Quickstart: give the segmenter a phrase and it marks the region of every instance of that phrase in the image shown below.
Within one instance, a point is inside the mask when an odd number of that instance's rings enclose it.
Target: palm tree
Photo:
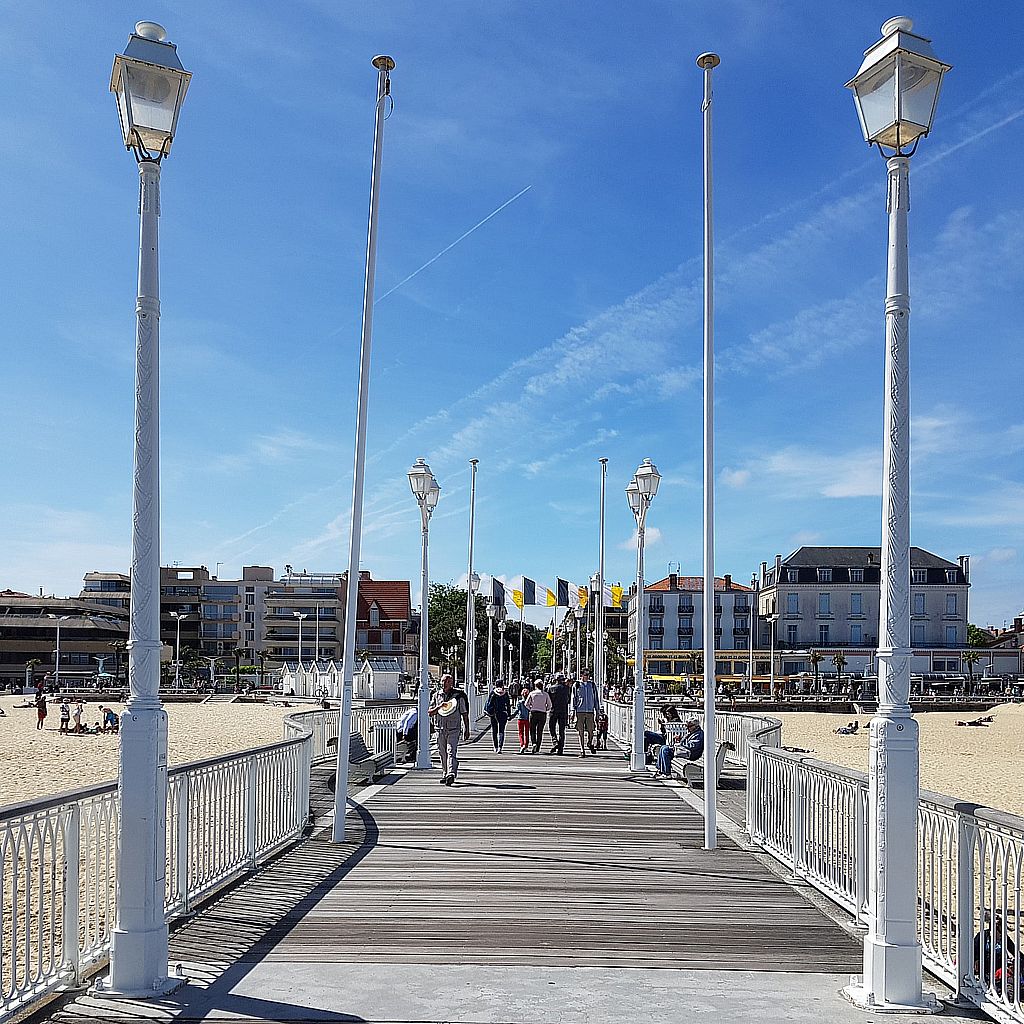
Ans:
[[[815,693],[818,693],[820,684],[819,675],[819,665],[825,659],[825,655],[819,651],[815,650],[810,653],[809,658],[813,668],[814,674],[814,681],[813,688]]]
[[[973,692],[974,684],[974,667],[981,658],[982,654],[978,649],[969,649],[962,655],[963,661],[967,666],[969,686],[969,692]]]
[[[832,659],[836,668],[839,684],[840,684],[836,692],[837,694],[841,692],[841,681],[843,672],[847,664],[847,659],[841,652],[837,652]]]

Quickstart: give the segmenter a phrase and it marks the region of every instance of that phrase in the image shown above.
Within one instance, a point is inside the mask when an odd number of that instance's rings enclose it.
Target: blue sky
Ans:
[[[468,0],[219,4],[151,1],[147,5],[38,3],[0,7],[0,276],[0,374],[6,430],[0,461],[0,588],[75,593],[86,570],[126,568],[129,554],[137,179],[133,158],[121,148],[109,69],[137,18],[160,20],[194,77],[162,183],[163,562],[204,563],[230,577],[247,563],[338,571],[346,561],[374,75],[369,58],[386,51],[397,59],[384,154],[378,281],[381,296],[520,191],[529,190],[376,306],[363,566],[384,579],[418,574],[418,517],[404,474],[417,456],[427,456],[444,490],[431,533],[434,578],[456,579],[465,571],[469,459],[479,457],[477,563],[480,572],[584,580],[596,566],[598,457],[609,457],[608,577],[633,575],[632,522],[622,491],[640,459],[651,456],[665,478],[649,519],[648,578],[660,578],[671,561],[698,573],[701,559],[701,76],[693,57],[711,48],[723,56],[716,77],[718,571],[745,580],[761,561],[805,543],[879,543],[885,220],[883,163],[863,142],[846,82],[887,17],[906,12],[950,64],[934,130],[912,161],[913,542],[946,556],[973,555],[972,622],[1002,622],[1024,606],[1024,418],[1019,344],[1023,309],[1024,7],[1002,3],[799,3],[780,0],[640,0],[633,4]]]

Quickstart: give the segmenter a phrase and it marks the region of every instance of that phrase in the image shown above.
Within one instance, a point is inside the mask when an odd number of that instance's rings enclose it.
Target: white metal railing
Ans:
[[[66,985],[77,983],[106,958],[115,915],[118,810],[117,785],[109,783],[0,809],[0,1017],[6,1017]],[[165,911],[169,920],[187,913],[199,902],[300,836],[308,817],[310,764],[326,756],[328,740],[336,733],[337,712],[313,711],[290,716],[285,723],[285,741],[176,767],[168,770],[167,847]]]
[[[919,883],[919,933],[926,969],[953,987],[958,995],[1000,1021],[1024,1022],[1024,896],[1024,818],[932,793],[921,792],[918,817]],[[766,715],[716,711],[716,735],[735,744],[729,759],[747,767],[746,827],[752,841],[865,925],[868,920],[868,775],[781,748],[782,722]],[[610,737],[627,746],[631,741],[632,705],[606,701]],[[659,727],[660,708],[645,707],[645,725],[654,731]],[[703,717],[700,712],[686,709],[683,717]]]

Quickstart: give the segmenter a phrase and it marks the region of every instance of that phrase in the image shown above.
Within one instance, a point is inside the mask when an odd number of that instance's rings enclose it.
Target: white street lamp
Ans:
[[[432,513],[439,500],[440,488],[427,463],[421,457],[408,472],[409,484],[421,512],[421,605],[418,708],[417,715],[417,769],[426,770],[431,768],[429,721],[430,678],[429,673],[429,586],[428,561],[429,524]]]
[[[175,666],[175,691],[180,690],[180,669],[181,665],[180,632],[182,620],[189,617],[189,613],[170,611],[170,616],[176,620]]]
[[[494,686],[493,665],[493,630],[495,619],[498,613],[498,606],[489,597],[486,607],[486,612],[488,620],[488,640],[486,677],[488,694],[492,691]]]
[[[754,694],[754,643],[757,615],[757,607],[758,579],[756,574],[751,575],[751,594],[749,604],[748,636],[749,648],[748,671],[748,696],[752,698]]]
[[[337,749],[332,840],[339,843],[345,840],[351,725],[352,694],[355,665],[355,649],[364,488],[366,442],[373,312],[383,131],[390,104],[390,73],[396,65],[391,56],[379,55],[371,61],[377,72],[377,86],[375,106],[375,127],[370,190],[369,219],[365,265],[354,459],[353,485],[350,521],[350,535],[346,599],[345,639],[342,655],[342,686]]]
[[[507,683],[505,672],[505,634],[507,626],[506,621],[506,614],[504,606],[499,608],[500,613],[497,626],[499,633],[498,645],[499,653],[499,677]]]
[[[576,680],[581,679],[582,675],[581,648],[581,626],[584,613],[583,607],[577,606],[572,610],[576,620]]]
[[[595,609],[595,631],[593,659],[593,675],[596,691],[602,698],[605,694],[606,676],[604,585],[605,551],[605,520],[607,469],[608,458],[602,456],[599,460],[600,468],[599,513],[599,562],[596,577],[591,577],[591,589],[596,595],[597,601]]]
[[[297,611],[293,611],[293,616],[298,620],[298,668],[302,672],[302,635],[303,621],[309,614]]]
[[[61,623],[68,620],[71,616],[58,616],[52,613],[48,613],[46,617],[56,619],[56,634],[54,676],[54,688],[55,692],[60,692],[60,641]]]
[[[129,698],[119,726],[120,745],[116,917],[111,937],[111,970],[104,990],[131,997],[163,995],[182,982],[168,975],[168,930],[165,913],[167,715],[160,702],[160,578],[159,373],[159,233],[161,160],[169,153],[190,79],[162,27],[151,22],[138,22],[123,54],[115,58],[109,89],[116,95],[124,144],[137,158],[141,182],[138,292],[136,310],[136,383],[131,570],[132,592],[129,628]]]
[[[868,811],[869,854],[867,916],[863,979],[844,990],[855,1003],[869,1009],[920,1009],[934,1006],[934,998],[922,991],[922,951],[917,934],[918,907],[917,822],[919,798],[919,732],[910,708],[910,567],[909,290],[907,216],[909,208],[909,158],[930,130],[942,79],[949,66],[935,58],[929,40],[913,33],[911,19],[898,17],[884,23],[881,39],[868,49],[858,74],[846,85],[852,89],[867,144],[877,146],[887,161],[889,232],[886,306],[882,508],[883,539],[880,564],[881,578],[878,661],[879,708],[870,725]]]
[[[633,726],[630,764],[632,771],[645,772],[644,715],[644,667],[643,663],[644,647],[643,631],[645,618],[644,569],[644,549],[646,516],[660,483],[660,475],[650,459],[644,459],[626,490],[627,499],[637,525],[636,635],[634,677]]]

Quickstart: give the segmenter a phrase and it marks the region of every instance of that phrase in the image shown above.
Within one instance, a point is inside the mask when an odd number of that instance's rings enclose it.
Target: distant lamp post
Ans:
[[[479,459],[470,459],[471,478],[470,488],[467,588],[467,602],[465,628],[465,681],[471,721],[475,721],[478,716],[475,679],[475,628],[476,616],[474,579],[479,587],[479,577],[474,571],[475,515],[476,482]]]
[[[582,675],[581,644],[581,626],[584,615],[584,610],[582,606],[578,606],[573,609],[573,613],[576,621],[576,669],[575,676],[578,681]]]
[[[297,611],[293,611],[293,616],[298,620],[298,665],[300,672],[302,669],[302,637],[303,621],[309,614]]]
[[[865,52],[864,63],[850,83],[866,142],[877,147],[887,163],[889,231],[887,280],[883,450],[881,579],[878,660],[879,707],[870,727],[868,811],[868,929],[864,942],[864,972],[861,981],[844,990],[855,1003],[869,1009],[918,1009],[934,1007],[934,998],[922,991],[922,951],[917,934],[918,901],[917,820],[919,797],[919,732],[910,708],[910,567],[909,290],[907,216],[909,208],[909,158],[931,128],[943,76],[950,66],[935,58],[929,40],[912,32],[912,20],[899,16],[882,25],[882,38]]]
[[[433,511],[439,500],[440,488],[428,464],[421,457],[408,472],[410,487],[419,507],[421,516],[421,605],[418,708],[417,713],[417,769],[428,770],[431,766],[429,719],[429,699],[430,686],[429,663],[429,585],[428,562],[429,524]]]
[[[160,169],[176,135],[177,121],[190,80],[163,28],[152,22],[138,22],[123,54],[116,56],[109,87],[116,97],[124,145],[135,154],[141,179],[138,290],[136,310],[136,378],[130,622],[129,627],[129,698],[120,722],[118,861],[116,915],[111,937],[111,970],[103,990],[126,996],[159,996],[179,985],[182,979],[168,976],[168,929],[163,908],[166,870],[167,717],[159,699],[160,655],[159,323],[160,319],[159,259]]]
[[[641,772],[645,771],[644,716],[644,646],[643,631],[645,618],[644,597],[644,549],[646,516],[660,484],[660,475],[650,459],[644,459],[626,489],[627,501],[637,523],[636,636],[634,674],[633,729],[630,763],[632,771]]]
[[[487,661],[486,677],[488,694],[492,691],[494,686],[493,663],[493,631],[494,623],[498,613],[498,606],[489,598],[486,605],[486,612],[488,620],[488,638]]]
[[[56,620],[56,639],[54,656],[55,660],[54,667],[54,688],[55,692],[60,692],[60,670],[61,634],[61,623],[68,620],[71,616],[60,616],[50,613],[46,617]]]
[[[181,647],[181,639],[180,635],[181,625],[181,621],[189,617],[189,613],[170,611],[170,616],[175,619],[176,625],[175,662],[175,690],[180,690]]]
[[[499,678],[506,681],[505,668],[505,634],[507,626],[505,608],[500,606],[500,612],[497,626],[499,634],[498,646],[499,648]]]

